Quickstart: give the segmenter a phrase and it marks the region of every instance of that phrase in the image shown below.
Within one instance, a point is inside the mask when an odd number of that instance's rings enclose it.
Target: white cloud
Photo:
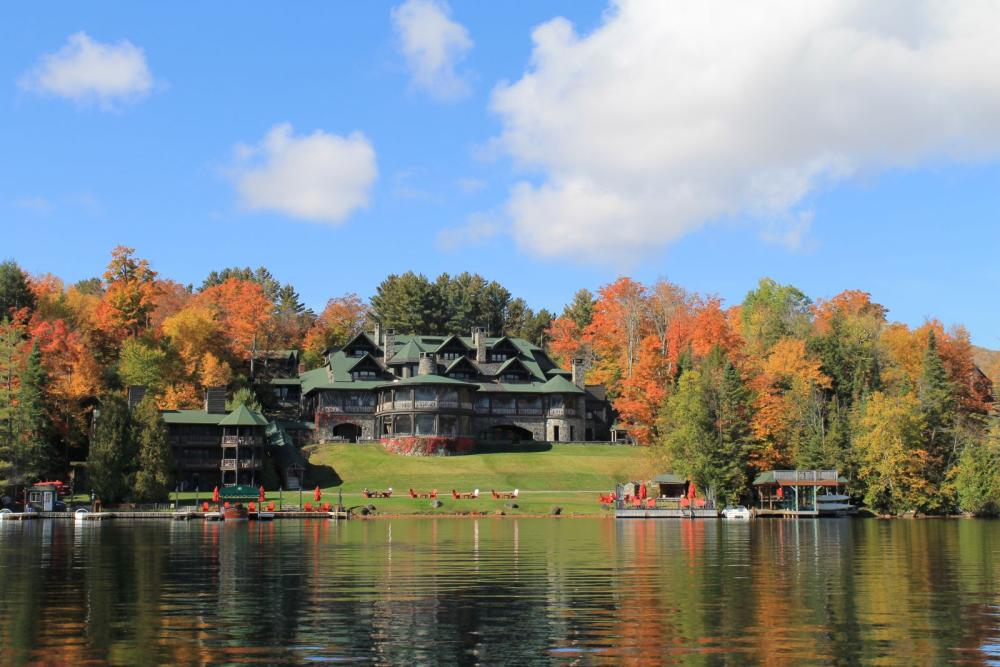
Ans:
[[[391,11],[392,22],[399,41],[399,47],[407,62],[415,86],[440,99],[453,99],[469,93],[469,85],[465,74],[455,70],[474,44],[465,27],[450,19],[450,9],[446,3],[438,0],[407,0]]]
[[[358,208],[367,206],[371,187],[378,175],[375,150],[363,134],[355,132],[345,137],[316,130],[312,135],[296,137],[290,124],[284,123],[273,127],[258,146],[236,146],[237,163],[235,171],[237,185],[243,204],[250,208],[274,210],[293,217],[330,224],[339,224]]]
[[[96,102],[107,109],[118,103],[134,102],[146,96],[153,87],[153,79],[143,51],[128,41],[122,41],[117,44],[103,43],[93,40],[83,31],[70,36],[66,44],[56,52],[43,55],[32,69],[22,76],[19,83],[24,89],[65,98],[82,103]]]
[[[482,244],[503,231],[502,225],[498,220],[496,215],[479,213],[473,213],[467,217],[465,224],[459,227],[442,229],[437,233],[436,244],[441,250],[452,251],[463,247]]]
[[[777,1],[752,3],[620,0],[595,32],[581,37],[565,19],[556,18],[535,29],[532,65],[517,82],[498,85],[491,102],[504,127],[497,143],[522,166],[540,172],[539,181],[516,184],[506,205],[518,243],[538,255],[617,259],[653,251],[712,220],[738,215],[761,219],[765,234],[776,238],[770,219],[792,220],[783,242],[796,245],[809,224],[796,209],[815,188],[867,171],[912,166],[933,159],[974,160],[997,157],[1000,146],[1000,3],[974,0],[891,0],[875,3],[852,0]]]

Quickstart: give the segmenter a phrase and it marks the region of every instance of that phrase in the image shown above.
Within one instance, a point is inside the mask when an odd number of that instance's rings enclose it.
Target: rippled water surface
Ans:
[[[340,523],[288,521],[227,525],[209,523],[113,522],[76,527],[70,522],[42,521],[0,525],[0,663],[89,664],[175,664],[348,662],[406,664],[657,664],[1000,664],[1000,523],[984,521],[760,521],[742,524],[713,521],[616,522],[611,520],[499,519],[403,519]]]

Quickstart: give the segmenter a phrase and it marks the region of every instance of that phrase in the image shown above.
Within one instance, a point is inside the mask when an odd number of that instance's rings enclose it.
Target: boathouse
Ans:
[[[755,511],[758,516],[818,516],[822,514],[820,496],[832,496],[848,481],[839,475],[838,470],[771,470],[762,472],[753,480],[755,503]]]

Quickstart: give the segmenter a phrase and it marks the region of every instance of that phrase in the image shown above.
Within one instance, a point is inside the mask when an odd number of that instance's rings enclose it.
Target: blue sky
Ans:
[[[316,309],[329,297],[351,292],[367,296],[388,272],[481,272],[538,307],[558,310],[580,286],[594,289],[623,273],[648,282],[660,277],[737,303],[762,275],[796,285],[815,298],[859,287],[889,308],[891,317],[914,325],[931,316],[968,327],[976,344],[1000,348],[997,251],[1000,247],[1000,129],[988,74],[949,76],[970,69],[950,45],[988,43],[995,35],[962,33],[965,24],[929,32],[919,25],[941,25],[914,2],[903,21],[816,6],[812,16],[788,18],[774,30],[804,38],[783,52],[781,39],[740,19],[672,14],[674,3],[627,3],[609,8],[604,2],[451,3],[412,0],[407,14],[398,2],[199,5],[108,3],[95,9],[71,2],[33,11],[29,4],[7,7],[0,28],[0,251],[32,272],[51,272],[70,282],[100,273],[113,245],[131,244],[165,276],[196,285],[211,270],[233,265],[266,266]],[[46,78],[46,53],[76,57],[71,36],[84,33],[90,48],[134,58],[120,82],[75,69],[82,82]],[[863,71],[835,65],[882,47],[886,20],[911,32],[895,36],[908,45],[901,68],[880,70],[883,55]],[[803,52],[801,43],[835,43],[846,27],[870,40],[866,49]],[[298,153],[268,149],[265,139],[287,123],[283,146],[317,149]],[[958,100],[946,110],[913,91],[937,88]],[[319,204],[295,183],[318,182]],[[932,60],[944,73],[922,74]],[[719,56],[730,44],[738,58]]]

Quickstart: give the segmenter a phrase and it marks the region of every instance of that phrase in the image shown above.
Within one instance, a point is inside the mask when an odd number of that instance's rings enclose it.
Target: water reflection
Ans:
[[[83,525],[48,521],[0,525],[0,662],[5,664],[106,662],[115,664],[280,663],[344,659],[397,664],[463,663],[582,664],[667,662],[789,665],[806,663],[985,664],[1000,658],[997,578],[1000,561],[1000,524],[981,521],[763,521],[731,524],[713,521],[617,522],[609,520],[491,519],[475,520],[413,519],[343,523],[282,521],[258,524],[162,523]]]

